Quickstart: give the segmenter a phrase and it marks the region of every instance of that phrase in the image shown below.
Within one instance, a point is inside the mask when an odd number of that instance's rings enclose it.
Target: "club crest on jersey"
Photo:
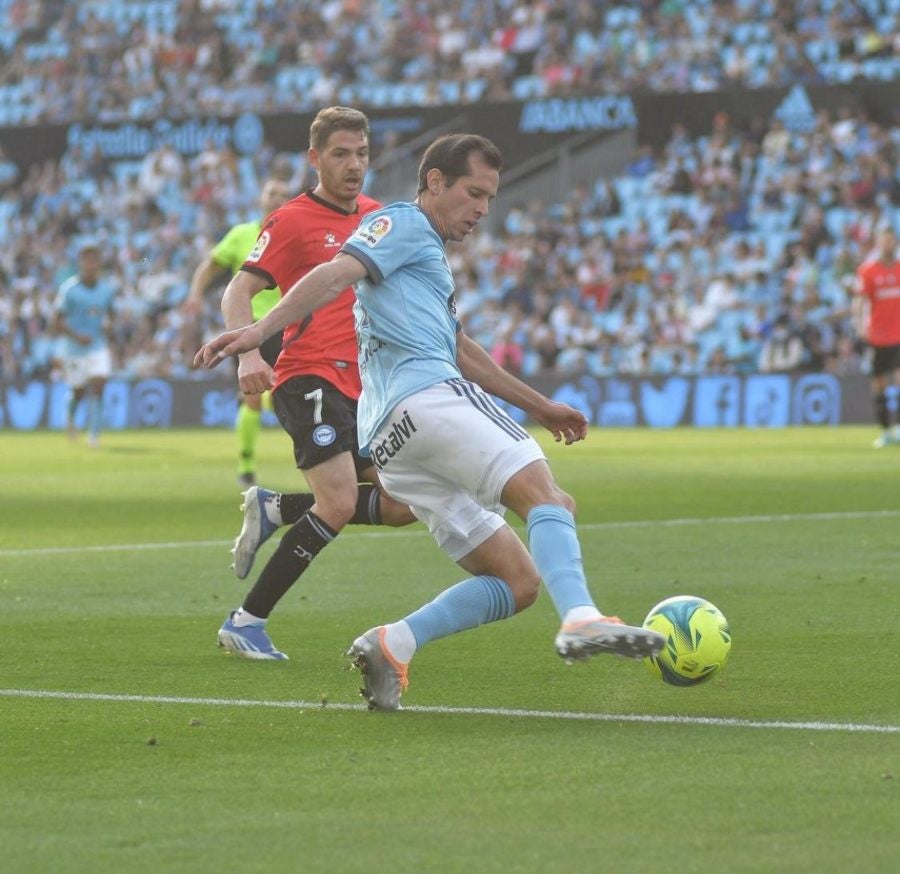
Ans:
[[[367,246],[374,248],[390,231],[392,227],[392,222],[390,217],[382,215],[376,217],[364,227],[360,228],[357,232],[357,237],[361,239]]]
[[[263,231],[258,238],[252,250],[246,260],[252,262],[258,261],[262,256],[270,242],[270,235],[268,231]]]

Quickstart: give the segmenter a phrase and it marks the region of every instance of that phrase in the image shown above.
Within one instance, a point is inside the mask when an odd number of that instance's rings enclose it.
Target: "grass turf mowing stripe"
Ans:
[[[875,724],[749,720],[736,718],[704,717],[527,710],[512,708],[459,707],[417,705],[404,708],[404,712],[446,715],[471,715],[609,722],[790,730],[827,731],[861,733],[900,734],[900,725],[879,725]],[[368,709],[363,704],[191,697],[56,691],[48,690],[0,689],[0,697],[80,701],[133,703],[188,704],[198,706],[255,707],[281,709],[359,711]]]
[[[641,520],[578,524],[579,530],[590,531],[707,525],[738,524],[758,524],[799,521],[860,520],[879,518],[891,518],[900,516],[900,510],[875,510],[798,514],[785,514],[702,518],[695,517],[655,520]],[[233,544],[232,540],[204,540],[198,541],[168,542],[18,549],[0,549],[0,557],[53,555],[104,552],[186,548],[220,547]],[[417,530],[359,532],[355,537],[366,538],[424,536],[428,533],[418,528]]]
[[[33,556],[130,551],[137,551],[213,547],[217,548],[228,545],[232,545],[234,541],[216,540],[199,541],[161,542],[134,544],[119,544],[45,548],[9,549],[0,549],[0,556]]]

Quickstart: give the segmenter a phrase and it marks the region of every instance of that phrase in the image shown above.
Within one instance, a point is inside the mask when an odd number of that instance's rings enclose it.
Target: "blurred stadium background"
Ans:
[[[106,387],[107,427],[231,424],[234,388],[225,375],[194,374],[187,363],[198,343],[221,327],[217,295],[209,294],[203,317],[186,325],[180,310],[194,267],[232,224],[255,217],[260,182],[274,173],[298,193],[313,180],[304,158],[309,121],[320,107],[339,102],[364,109],[372,120],[373,161],[367,192],[385,201],[409,197],[420,150],[439,132],[467,129],[488,135],[503,148],[507,162],[501,193],[485,230],[451,253],[465,329],[508,368],[584,407],[596,424],[768,424],[870,422],[866,353],[852,331],[849,308],[854,271],[881,225],[900,227],[900,0],[670,0],[624,4],[582,0],[467,0],[451,5],[424,0],[288,2],[281,0],[0,0],[0,428],[62,427],[65,392],[54,367],[55,338],[49,332],[56,289],[74,271],[76,250],[85,236],[102,240],[105,269],[118,288],[114,347],[117,378]]]

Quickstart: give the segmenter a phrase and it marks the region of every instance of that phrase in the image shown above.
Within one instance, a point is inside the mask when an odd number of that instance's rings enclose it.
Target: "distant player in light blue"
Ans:
[[[514,615],[534,603],[542,579],[562,621],[554,646],[567,662],[604,652],[639,658],[662,649],[663,636],[600,613],[586,585],[574,517],[575,501],[556,484],[539,444],[492,401],[491,394],[519,407],[566,444],[585,439],[588,424],[582,413],[550,400],[499,367],[483,349],[464,334],[456,318],[453,277],[445,253],[445,242],[464,240],[486,214],[498,188],[501,157],[495,145],[481,136],[454,134],[437,139],[426,151],[419,168],[419,191],[416,203],[399,203],[375,211],[346,242],[338,256],[301,279],[265,318],[253,325],[221,335],[198,352],[195,362],[213,366],[225,356],[248,351],[290,322],[302,319],[352,282],[357,288],[356,319],[363,390],[358,409],[359,443],[370,452],[387,493],[410,506],[448,555],[471,575],[399,621],[372,628],[353,641],[349,651],[364,677],[364,695],[373,709],[398,710],[413,654],[427,642]],[[507,507],[527,522],[529,550],[502,518]]]
[[[78,273],[63,282],[59,289],[55,307],[54,331],[61,336],[61,355],[64,379],[71,389],[67,412],[67,430],[71,440],[76,438],[75,414],[79,403],[86,397],[86,425],[88,446],[95,448],[99,445],[99,435],[102,419],[102,397],[105,384],[112,371],[112,359],[107,337],[108,322],[112,313],[115,290],[112,284],[100,276],[102,258],[99,246],[93,242],[87,242],[80,247],[78,257]]]

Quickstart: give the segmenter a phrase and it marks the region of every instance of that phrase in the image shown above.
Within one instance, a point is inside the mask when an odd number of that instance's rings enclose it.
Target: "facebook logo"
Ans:
[[[734,376],[698,377],[696,384],[694,406],[694,424],[703,427],[733,427],[740,424],[741,378]]]
[[[744,424],[751,427],[784,427],[789,425],[791,388],[790,377],[783,375],[773,375],[771,376],[751,376],[746,379],[744,390]]]

